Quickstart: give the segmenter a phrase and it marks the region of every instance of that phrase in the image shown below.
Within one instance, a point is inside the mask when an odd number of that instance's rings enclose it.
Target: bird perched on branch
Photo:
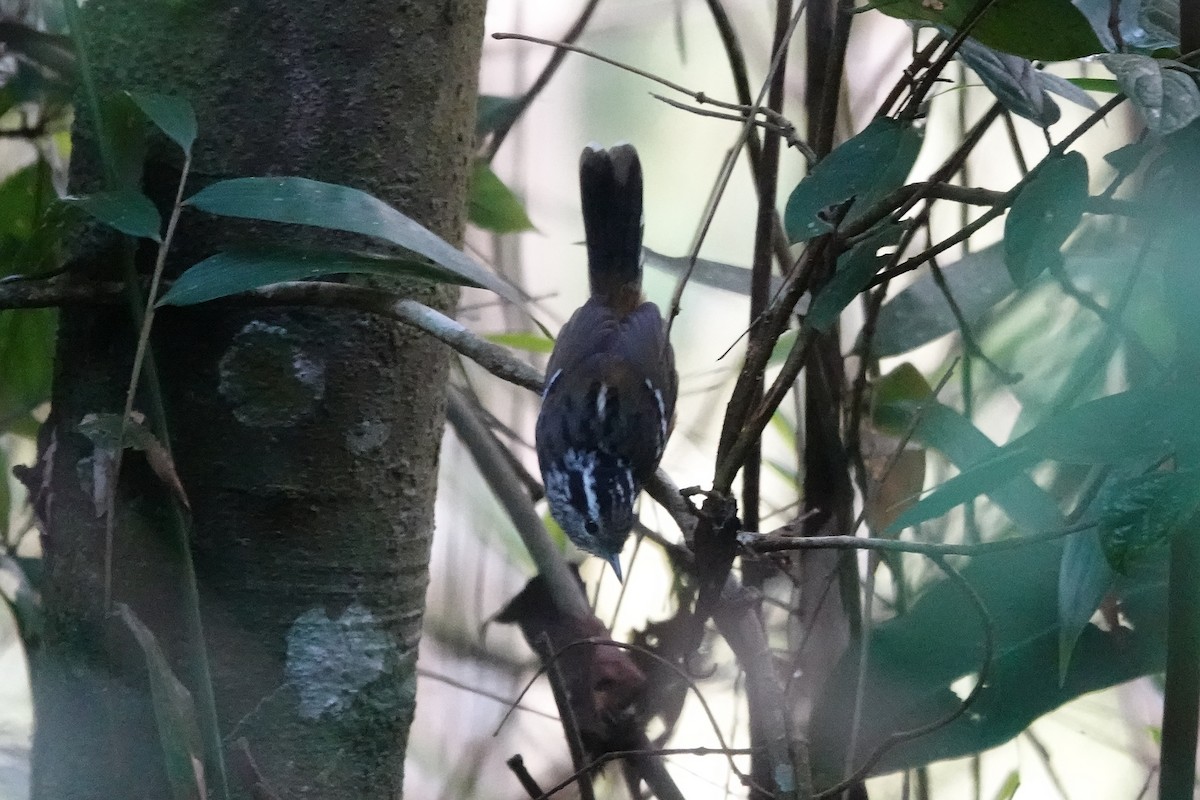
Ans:
[[[672,426],[677,387],[674,358],[659,308],[642,296],[642,173],[636,149],[625,143],[606,150],[587,146],[580,159],[580,184],[588,260],[590,296],[562,328],[549,361],[542,405],[536,425],[536,447],[551,514],[577,546],[606,560],[621,580],[620,552],[635,521],[633,505],[644,483],[656,470]]]

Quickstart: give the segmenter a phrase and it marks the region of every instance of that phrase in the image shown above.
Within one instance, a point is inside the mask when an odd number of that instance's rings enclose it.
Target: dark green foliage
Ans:
[[[227,180],[209,186],[187,200],[189,205],[212,214],[323,228],[381,239],[425,257],[466,281],[492,290],[520,306],[523,302],[522,294],[514,287],[412,219],[361,190],[303,178],[285,177],[281,178],[243,178]]]
[[[987,750],[1018,734],[1039,717],[1075,697],[1161,669],[1164,662],[1161,607],[1165,599],[1161,577],[1149,576],[1125,589],[1135,630],[1105,633],[1091,626],[1080,635],[1071,666],[1062,682],[1059,678],[1059,627],[1056,599],[1062,544],[1043,544],[974,559],[961,573],[981,597],[994,625],[995,650],[983,690],[968,711],[946,726],[889,749],[871,773],[878,774]],[[944,719],[962,705],[961,692],[950,689],[961,678],[978,675],[983,665],[983,625],[959,587],[942,579],[928,588],[905,615],[876,626],[872,632],[862,722],[856,763],[860,763],[891,735]],[[852,649],[834,672],[833,684],[822,692],[811,729],[814,767],[818,785],[827,785],[843,771],[837,756],[845,750],[857,675],[858,649]]]
[[[1057,61],[1083,57],[1101,52],[1105,49],[1085,16],[1068,0],[997,0],[970,33],[988,47],[1034,60]],[[958,27],[977,4],[977,0],[880,0],[875,6],[885,13],[901,18],[925,21],[954,28]]]
[[[880,117],[871,123],[863,131],[842,144],[813,168],[809,175],[798,184],[789,197],[784,215],[784,225],[791,242],[803,242],[829,230],[831,225],[821,216],[827,209],[853,199],[853,204],[845,222],[852,221],[889,193],[903,185],[919,153],[922,140],[922,131],[911,123]]]
[[[1173,535],[1197,535],[1197,531],[1184,528],[1192,520],[1200,504],[1200,470],[1189,470],[1185,472],[1158,472],[1117,481],[1109,486],[1099,505],[1099,535],[1105,558],[1114,570],[1120,573],[1128,573],[1133,565],[1148,554],[1165,546]]]
[[[311,248],[264,247],[224,251],[204,260],[186,271],[158,301],[159,306],[181,306],[201,303],[275,283],[304,280],[340,274],[369,274],[396,278],[407,277],[460,285],[479,286],[474,282],[428,261],[344,250],[324,250]]]
[[[1086,160],[1080,153],[1072,152],[1043,162],[1015,198],[1006,221],[1004,242],[1005,264],[1014,283],[1019,287],[1025,287],[1054,263],[1060,270],[1063,259],[1059,249],[1080,222],[1088,194],[1088,172]]]

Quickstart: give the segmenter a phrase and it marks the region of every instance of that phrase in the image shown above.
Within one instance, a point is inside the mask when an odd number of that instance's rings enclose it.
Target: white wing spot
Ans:
[[[598,418],[604,420],[607,402],[607,396],[609,389],[608,385],[601,382],[596,401],[596,410]]]
[[[546,383],[543,389],[542,396],[543,400],[548,395],[556,381],[557,381],[564,370],[560,369],[556,370]]]
[[[658,409],[660,433],[659,448],[660,454],[664,447],[667,435],[668,421],[666,413],[664,399],[661,391],[647,378],[644,383],[652,393],[655,399]]]

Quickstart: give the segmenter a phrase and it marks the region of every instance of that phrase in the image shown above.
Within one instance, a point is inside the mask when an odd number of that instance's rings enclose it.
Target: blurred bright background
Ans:
[[[545,786],[572,772],[558,723],[548,685],[540,678],[500,729],[508,706],[532,678],[537,661],[513,627],[486,623],[532,576],[532,566],[499,505],[487,494],[470,458],[450,430],[444,437],[432,572],[421,658],[417,718],[410,741],[406,786],[412,798],[517,798],[523,794],[503,762],[518,752]],[[736,123],[701,117],[667,106],[650,93],[686,99],[653,82],[572,53],[500,149],[493,167],[524,201],[537,231],[499,238],[472,230],[468,245],[539,298],[543,321],[553,332],[586,296],[577,176],[578,155],[584,144],[629,141],[638,146],[646,175],[646,247],[669,256],[686,256],[722,161],[740,132]],[[982,757],[938,764],[929,770],[933,798],[993,797],[1014,770],[1020,770],[1020,797],[1070,797],[1133,798],[1143,789],[1156,755],[1153,732],[1160,714],[1161,692],[1148,680],[1081,698],[1038,722],[1030,732]],[[724,407],[739,361],[749,306],[747,296],[691,283],[672,334],[682,380],[677,425],[662,465],[679,486],[708,484]],[[577,44],[717,98],[736,100],[724,52],[703,3],[665,2],[603,2]],[[911,57],[912,33],[905,23],[870,12],[857,17],[847,62],[850,86],[839,120],[842,138],[862,129]],[[669,574],[657,547],[642,545],[623,591],[598,559],[583,559],[582,571],[600,616],[620,639],[649,620],[670,616]],[[1060,294],[1044,293],[1020,304],[987,329],[986,352],[1042,347],[1065,332],[1084,337],[1078,307]],[[701,257],[744,267],[751,263],[756,203],[747,163],[742,157],[702,247]],[[914,181],[938,165],[960,138],[959,114],[970,124],[994,101],[990,93],[970,76],[963,87],[946,86],[934,100]],[[480,93],[514,97],[528,88],[550,56],[549,47],[486,38]],[[492,0],[486,32],[519,32],[557,41],[571,25],[582,4]],[[699,682],[732,747],[746,747],[747,734],[737,666],[728,650],[711,653],[716,671]],[[535,398],[469,368],[467,373],[490,411],[524,437],[512,449],[536,475],[531,445]],[[770,428],[763,451],[781,470],[763,470],[763,507],[781,510],[762,521],[765,531],[794,517],[795,446]],[[740,796],[743,791],[720,756],[673,756],[666,760],[686,797]],[[774,4],[732,1],[727,6],[747,54],[753,92],[767,71]],[[1021,174],[999,127],[988,135],[968,166],[972,184],[1006,191]],[[976,423],[997,442],[1006,441],[1022,406],[1017,396],[993,382],[979,393]],[[528,329],[521,320],[467,292],[461,317],[483,334]],[[717,747],[717,740],[692,697],[668,747]],[[1134,122],[1118,114],[1081,145],[1091,160],[1129,140]],[[959,353],[958,336],[947,336],[902,357],[930,375]],[[789,52],[787,113],[802,131],[803,41]],[[801,153],[784,150],[778,207],[805,172]],[[674,287],[674,276],[650,269],[646,294],[664,308]],[[1032,163],[1047,150],[1041,130],[1018,119],[1017,128]],[[655,505],[643,497],[643,521],[675,540],[679,532]],[[900,798],[903,792],[900,775],[870,781],[872,798]],[[1062,101],[1063,119],[1050,132],[1058,139],[1089,111]],[[945,235],[961,225],[957,206],[942,204],[933,225]],[[1072,347],[1061,341],[1045,357],[1045,371],[1060,370]],[[625,796],[617,769],[612,767],[597,796]],[[993,223],[971,242],[976,250],[1000,237],[1003,223]],[[945,479],[951,468],[931,455],[927,486]],[[846,351],[857,336],[854,305],[843,317]],[[957,389],[953,380],[944,392],[953,402]],[[627,565],[636,545],[631,539],[623,560]],[[947,523],[962,528],[961,513]]]
[[[532,577],[533,567],[511,525],[451,429],[443,439],[436,529],[420,662],[417,716],[409,740],[405,795],[413,800],[448,798],[498,800],[525,796],[503,762],[517,753],[546,786],[572,771],[549,687],[539,678],[510,717],[506,713],[535,675],[536,659],[514,627],[488,622]],[[467,246],[538,298],[539,318],[554,332],[586,293],[577,175],[578,154],[586,143],[634,142],[646,172],[646,246],[671,257],[687,255],[724,156],[738,136],[738,125],[673,109],[650,95],[669,89],[573,53],[516,127],[493,162],[497,173],[522,197],[536,231],[500,238],[473,229]],[[1020,775],[1019,797],[1139,797],[1157,757],[1154,734],[1161,712],[1161,689],[1149,678],[1074,701],[983,757],[936,764],[928,771],[932,798],[994,797],[1015,769]],[[682,381],[676,428],[662,465],[679,486],[707,485],[724,407],[739,361],[749,305],[746,294],[690,284],[672,334]],[[611,0],[601,5],[578,44],[720,99],[736,99],[724,53],[705,5],[681,0]],[[1002,308],[981,332],[982,347],[998,361],[1050,377],[1062,370],[1097,324],[1061,293],[1040,290]],[[578,559],[599,617],[619,637],[672,613],[669,571],[658,548],[631,541],[623,558],[628,578],[621,588],[598,559]],[[912,35],[908,25],[875,12],[857,17],[848,58],[848,101],[841,110],[841,138],[862,129],[911,57]],[[0,798],[25,799],[32,718],[24,660],[8,607],[0,602]],[[751,258],[756,203],[745,159],[735,171],[700,253],[704,258],[748,268]],[[993,102],[991,94],[969,75],[964,86],[945,86],[933,101],[915,180],[940,163],[968,124]],[[513,97],[527,89],[551,54],[544,46],[487,38],[483,44],[480,93]],[[571,26],[582,4],[543,0],[490,0],[486,33],[514,31],[556,40]],[[537,399],[466,364],[464,374],[497,419],[519,434],[512,452],[536,475],[531,442]],[[741,681],[734,659],[722,645],[708,654],[715,669],[698,682],[731,747],[747,745]],[[1006,441],[1024,407],[1047,389],[1030,373],[1022,391],[1001,386],[980,373],[975,423],[997,442]],[[765,531],[795,516],[795,444],[777,429],[769,429],[763,455],[781,468],[764,472]],[[720,756],[672,756],[666,760],[685,797],[741,796],[743,791]],[[772,3],[743,0],[726,4],[745,49],[754,90],[766,72],[773,19]],[[994,130],[968,164],[971,184],[1006,191],[1021,175],[1000,130]],[[480,334],[529,332],[526,321],[481,293],[463,292],[461,319]],[[1100,156],[1131,138],[1135,122],[1120,112],[1082,141],[1095,177],[1107,175]],[[717,740],[695,698],[690,698],[668,747],[717,747]],[[939,373],[962,349],[953,334],[902,356],[927,375]],[[789,55],[787,113],[802,130],[803,44],[797,41]],[[32,463],[33,447],[29,437],[0,436],[0,464]],[[9,531],[29,529],[23,491],[7,470]],[[804,173],[804,158],[794,150],[784,152],[779,207]],[[0,140],[0,175],[8,175],[32,159],[29,149]],[[675,276],[650,269],[646,293],[663,307],[668,304]],[[642,521],[670,539],[679,537],[667,516],[644,497]],[[875,800],[906,796],[901,776],[884,776],[868,784]],[[1018,119],[1016,128],[1033,161],[1045,153],[1042,131]],[[1079,123],[1088,111],[1062,101],[1063,118],[1050,132],[1056,139]],[[961,225],[958,207],[943,203],[933,225],[945,235]],[[623,797],[625,790],[616,768],[610,768],[597,796]],[[925,485],[943,481],[952,468],[931,455]],[[1000,237],[1001,223],[995,223],[971,241],[975,250]],[[843,316],[846,351],[857,335],[854,306]],[[960,513],[947,516],[947,539],[964,524]],[[942,400],[954,404],[958,383],[952,380]],[[1113,276],[1097,273],[1094,285],[1103,287]]]

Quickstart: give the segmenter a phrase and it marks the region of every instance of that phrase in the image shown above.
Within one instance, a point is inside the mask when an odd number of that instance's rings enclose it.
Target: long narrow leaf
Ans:
[[[338,274],[369,274],[393,277],[415,277],[442,283],[473,286],[477,285],[458,274],[426,262],[351,251],[319,250],[305,250],[289,248],[262,248],[224,251],[206,259],[184,272],[157,304],[181,306],[198,304],[280,282],[304,280]]]
[[[133,189],[120,189],[81,196],[64,197],[62,201],[78,207],[96,219],[122,233],[136,237],[149,239],[156,242],[160,241],[161,217],[157,209],[147,196]]]
[[[354,233],[381,239],[423,256],[472,283],[491,290],[520,306],[525,303],[519,290],[414,220],[376,198],[358,189],[297,177],[270,178],[254,177],[222,181],[211,185],[190,198],[187,203],[209,213],[225,216],[311,226]]]
[[[166,772],[174,800],[195,800],[206,797],[203,763],[203,752],[192,695],[174,674],[152,631],[145,626],[130,607],[122,603],[117,605],[118,614],[135,638],[143,653],[148,670],[152,701],[161,744],[163,748]]]
[[[167,136],[179,145],[185,153],[190,153],[197,134],[197,122],[193,108],[185,99],[161,94],[129,92],[129,96],[147,118]]]

